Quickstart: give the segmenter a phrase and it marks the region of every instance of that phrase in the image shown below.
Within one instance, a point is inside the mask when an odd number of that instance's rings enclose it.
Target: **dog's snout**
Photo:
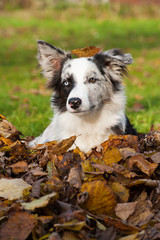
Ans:
[[[79,98],[70,98],[68,102],[71,108],[75,110],[75,109],[79,108],[80,104],[81,106],[82,100]]]

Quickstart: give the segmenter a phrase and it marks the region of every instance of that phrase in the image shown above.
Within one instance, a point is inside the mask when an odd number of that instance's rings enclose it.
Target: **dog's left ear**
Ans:
[[[132,63],[133,61],[131,54],[127,53],[128,54],[123,53],[120,49],[113,49],[103,52],[101,52],[95,55],[94,58],[95,59],[97,63],[99,63],[101,67],[105,70],[106,69],[109,74],[116,80],[120,80],[122,76],[127,74],[127,69],[126,65],[128,65]]]
[[[47,87],[52,88],[55,83],[53,82],[55,77],[57,78],[58,74],[59,75],[64,62],[66,60],[69,58],[71,58],[71,55],[70,54],[65,52],[60,49],[55,47],[52,45],[41,40],[39,40],[37,41],[38,53],[38,60],[40,65],[42,69],[42,72],[44,76],[48,81],[47,83]]]

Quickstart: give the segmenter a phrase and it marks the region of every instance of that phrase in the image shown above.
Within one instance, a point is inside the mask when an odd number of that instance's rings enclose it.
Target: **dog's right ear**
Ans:
[[[42,72],[44,76],[48,81],[47,83],[47,87],[52,88],[54,84],[52,83],[55,76],[59,75],[61,71],[64,61],[71,57],[71,55],[70,54],[65,52],[60,49],[55,47],[52,45],[41,40],[39,40],[37,41],[38,51],[38,60],[40,65],[42,69]]]

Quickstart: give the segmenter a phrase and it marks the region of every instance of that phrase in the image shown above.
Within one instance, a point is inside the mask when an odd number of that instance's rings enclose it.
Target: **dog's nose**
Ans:
[[[70,98],[68,102],[71,108],[75,110],[76,109],[80,107],[78,106],[80,106],[82,102],[80,98]]]

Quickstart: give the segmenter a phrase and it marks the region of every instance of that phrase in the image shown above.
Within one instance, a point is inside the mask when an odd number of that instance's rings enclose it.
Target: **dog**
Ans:
[[[41,40],[38,40],[38,57],[39,63],[42,69],[42,73],[47,80],[48,78],[47,86],[53,90],[53,94],[51,98],[51,105],[54,110],[54,114],[53,119],[50,124],[41,135],[30,142],[30,147],[40,144],[55,140],[60,141],[75,135],[77,136],[74,147],[78,146],[81,151],[87,152],[95,146],[99,146],[102,142],[106,141],[111,134],[118,135],[130,134],[135,135],[136,133],[125,114],[126,97],[122,81],[124,76],[127,75],[127,65],[133,62],[132,56],[129,54],[124,54],[120,49],[113,49],[106,51],[101,51],[93,56],[89,57],[72,58],[70,53],[62,50],[52,45]]]

